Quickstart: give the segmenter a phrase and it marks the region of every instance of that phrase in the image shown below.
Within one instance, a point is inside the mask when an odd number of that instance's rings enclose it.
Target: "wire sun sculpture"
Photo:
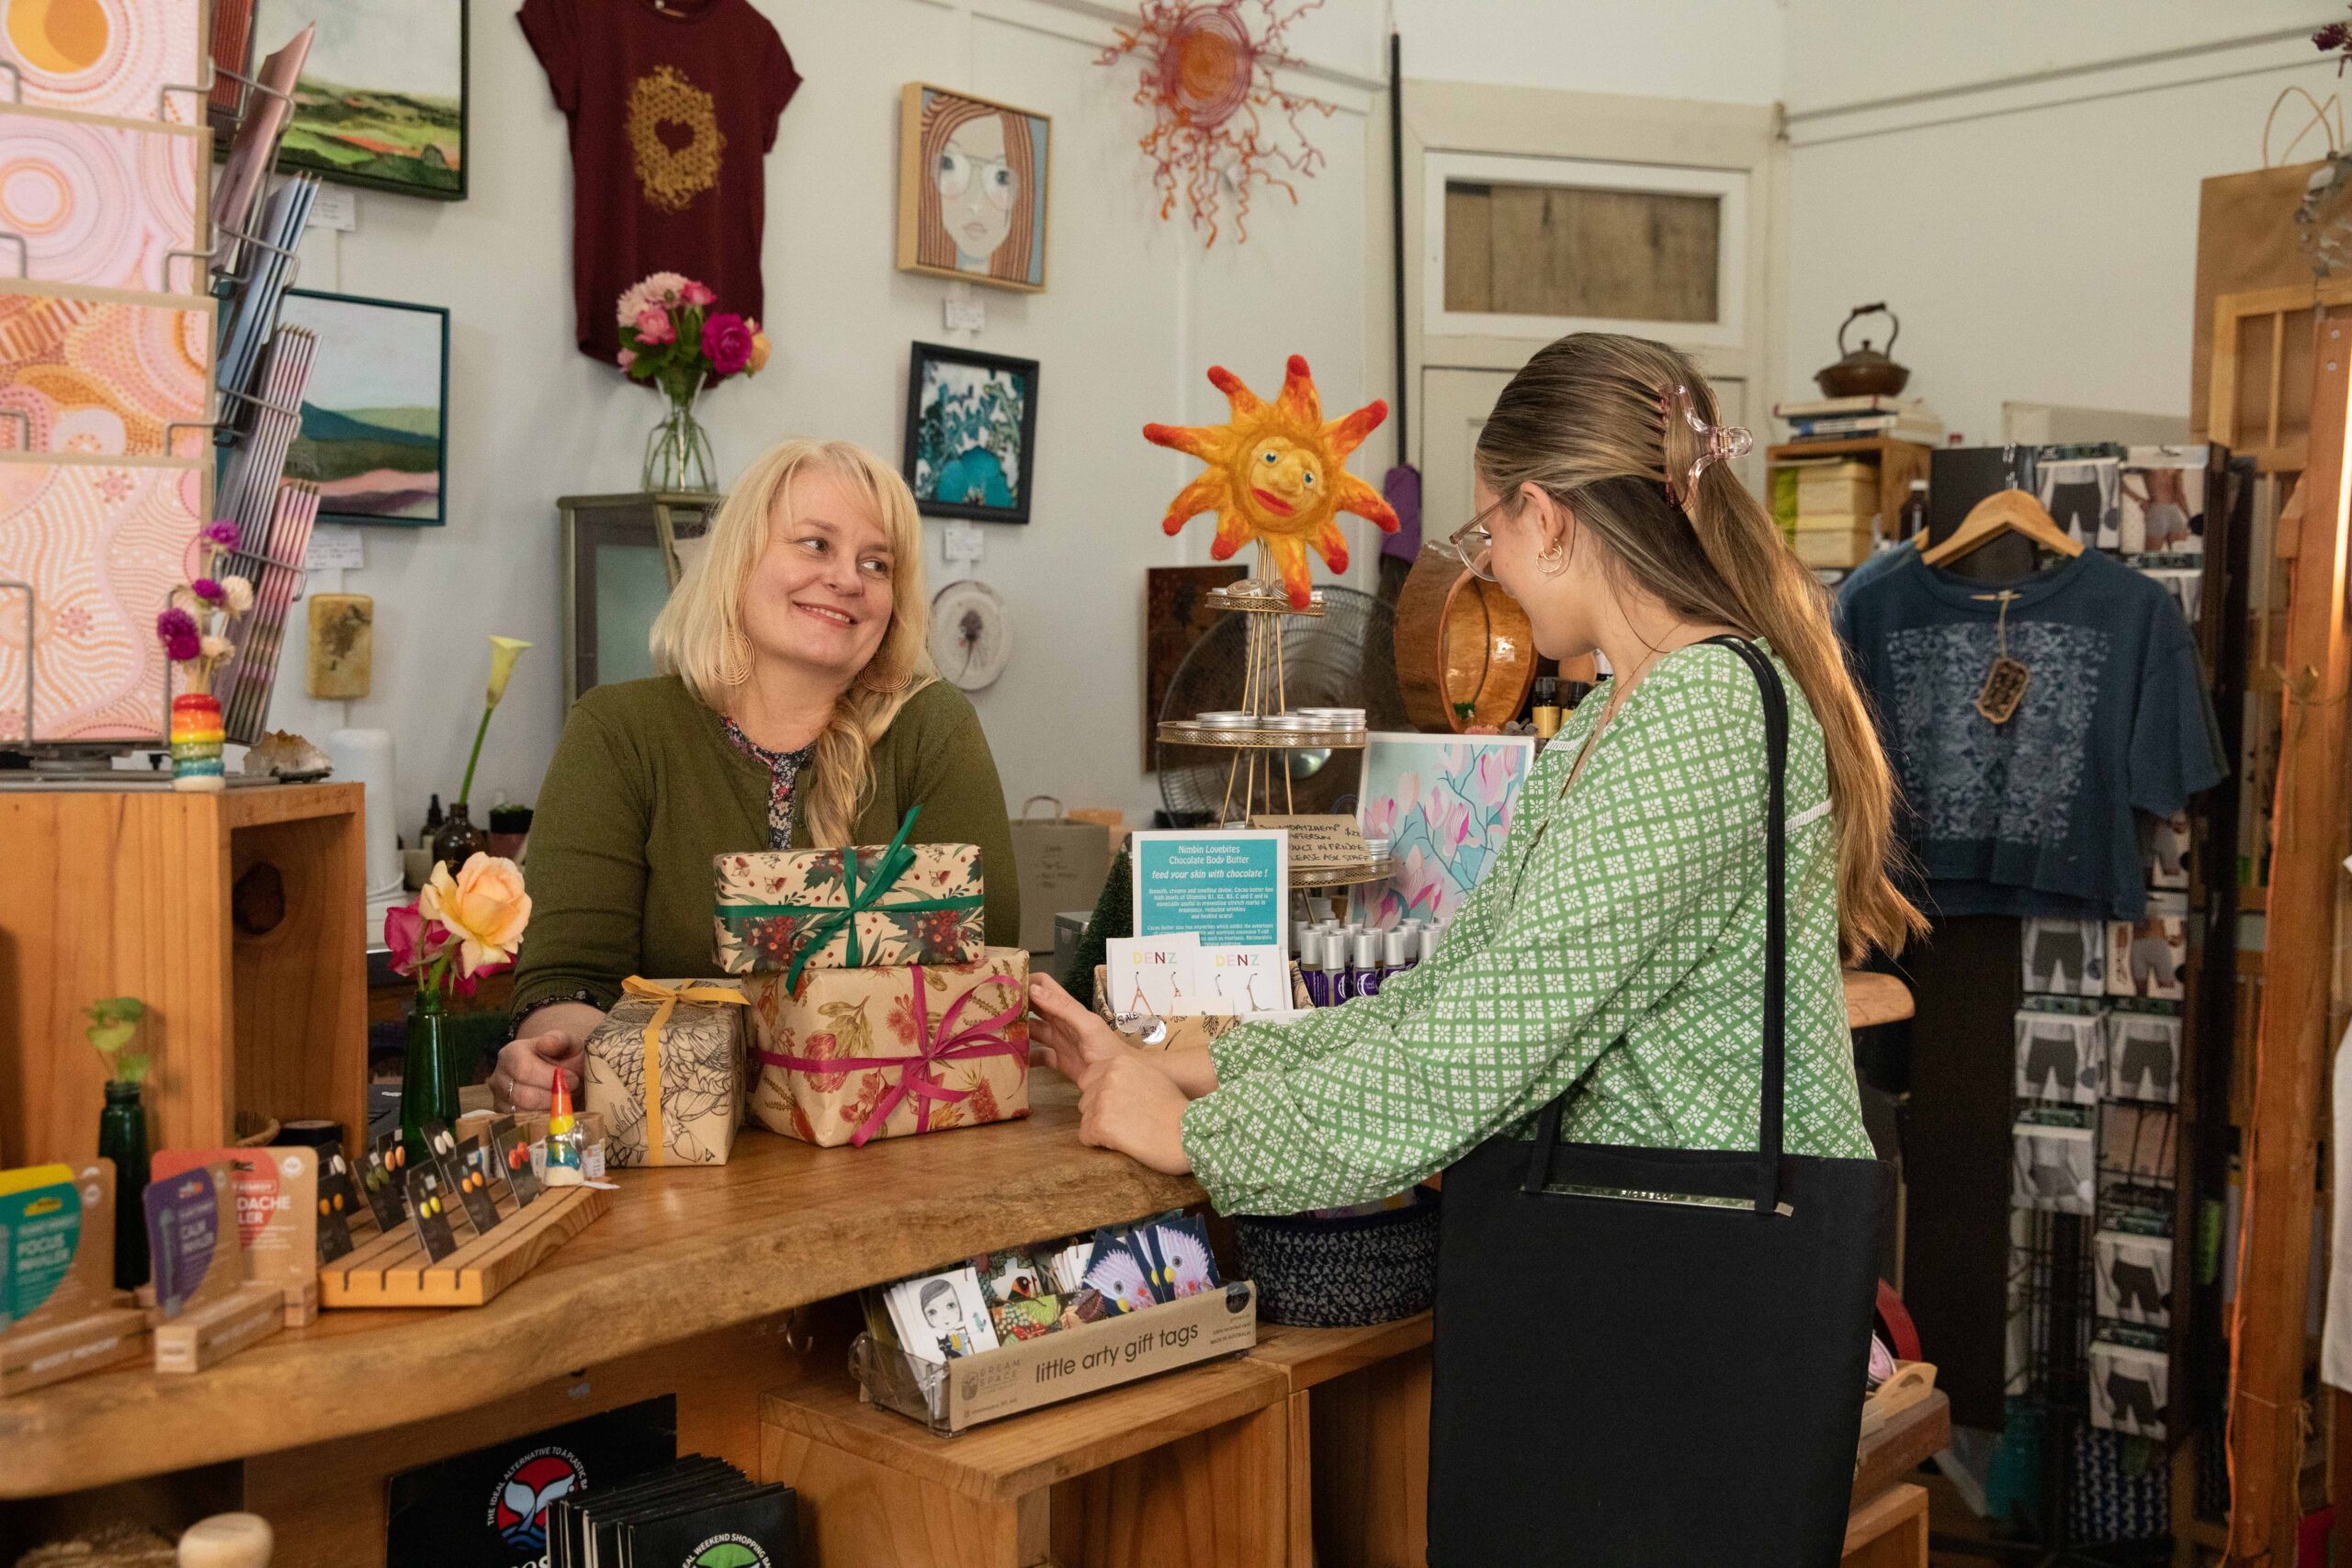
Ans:
[[[1224,223],[1224,184],[1231,184],[1236,243],[1245,241],[1254,186],[1264,185],[1298,200],[1294,179],[1312,177],[1326,159],[1307,140],[1300,118],[1309,110],[1329,117],[1336,106],[1276,86],[1275,69],[1300,65],[1283,39],[1288,28],[1324,0],[1309,0],[1281,12],[1273,0],[1143,0],[1137,27],[1117,29],[1117,39],[1097,60],[1107,67],[1135,55],[1142,68],[1134,101],[1154,109],[1155,124],[1138,143],[1153,165],[1153,184],[1163,195],[1160,216],[1167,220],[1182,200],[1195,229],[1207,228],[1204,247],[1214,245]],[[1243,6],[1254,2],[1264,20],[1254,35]]]

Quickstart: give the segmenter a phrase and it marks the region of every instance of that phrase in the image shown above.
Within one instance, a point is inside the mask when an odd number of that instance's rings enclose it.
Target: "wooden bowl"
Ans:
[[[1432,543],[1424,547],[1401,590],[1396,610],[1394,649],[1401,693],[1408,717],[1424,731],[1460,733],[1474,725],[1498,727],[1519,716],[1535,679],[1538,659],[1525,610],[1497,584],[1472,576],[1446,547]],[[1467,717],[1457,712],[1457,704],[1471,705]]]

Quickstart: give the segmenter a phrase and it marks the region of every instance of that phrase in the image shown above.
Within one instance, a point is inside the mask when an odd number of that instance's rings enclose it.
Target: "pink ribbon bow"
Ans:
[[[883,1126],[900,1103],[910,1095],[918,1100],[917,1134],[927,1132],[932,1102],[951,1103],[967,1099],[972,1091],[948,1089],[931,1080],[933,1065],[999,1055],[1020,1055],[1023,1045],[1006,1037],[1004,1031],[1022,1018],[1026,1005],[1019,986],[1006,976],[989,976],[954,999],[933,1030],[929,1019],[922,965],[910,966],[913,981],[913,1014],[919,1047],[914,1056],[811,1058],[761,1050],[756,1053],[762,1063],[797,1071],[828,1074],[875,1069],[898,1069],[899,1077],[851,1138],[852,1146],[861,1146]],[[1013,990],[1012,1003],[989,1018],[956,1029],[957,1018],[980,989],[990,984],[1004,984]]]
[[[1702,472],[1712,464],[1734,461],[1754,450],[1753,434],[1744,427],[1710,424],[1698,410],[1697,401],[1687,387],[1679,384],[1659,398],[1660,412],[1670,420],[1677,407],[1698,437],[1702,447],[1690,468],[1685,483],[1679,488],[1670,473],[1667,477],[1668,498],[1677,505],[1687,505],[1694,494]]]

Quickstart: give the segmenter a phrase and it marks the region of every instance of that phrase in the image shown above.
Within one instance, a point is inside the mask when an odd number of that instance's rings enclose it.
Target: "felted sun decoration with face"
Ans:
[[[1232,416],[1225,425],[1191,427],[1145,424],[1146,439],[1200,457],[1209,467],[1174,497],[1162,525],[1172,536],[1193,516],[1215,511],[1218,524],[1210,556],[1224,561],[1252,538],[1263,543],[1279,569],[1294,609],[1307,609],[1311,592],[1306,551],[1310,544],[1335,573],[1346,570],[1349,553],[1336,517],[1341,511],[1365,517],[1387,534],[1397,531],[1400,521],[1377,491],[1345,469],[1344,461],[1385,418],[1385,403],[1377,400],[1338,420],[1325,423],[1307,362],[1294,354],[1280,397],[1270,406],[1222,366],[1209,369],[1209,380],[1228,398]]]

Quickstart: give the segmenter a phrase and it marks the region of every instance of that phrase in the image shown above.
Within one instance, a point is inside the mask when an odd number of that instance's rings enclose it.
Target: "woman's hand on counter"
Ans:
[[[1133,1058],[1167,1077],[1187,1100],[1199,1098],[1217,1088],[1216,1070],[1207,1050],[1146,1050],[1133,1044],[1048,976],[1032,976],[1029,987],[1031,1062],[1053,1066],[1076,1080],[1081,1078],[1090,1066],[1123,1056]]]
[[[1153,1054],[1130,1050],[1093,1064],[1080,1078],[1080,1140],[1088,1145],[1121,1152],[1162,1174],[1182,1175],[1189,1172],[1192,1165],[1182,1142],[1182,1119],[1190,1100],[1171,1078],[1151,1062]]]
[[[494,1104],[502,1109],[540,1112],[550,1108],[555,1073],[562,1071],[576,1100],[582,1089],[585,1041],[605,1016],[601,1010],[584,1003],[566,1002],[541,1007],[524,1019],[524,1032],[502,1048],[489,1082]]]

